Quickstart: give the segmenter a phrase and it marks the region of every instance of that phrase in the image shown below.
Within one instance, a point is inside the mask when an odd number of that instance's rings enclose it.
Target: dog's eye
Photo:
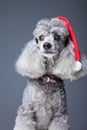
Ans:
[[[54,40],[55,40],[59,41],[60,40],[60,36],[58,34],[54,34]]]
[[[44,36],[42,34],[40,37],[39,35],[39,40],[42,41],[44,40]]]

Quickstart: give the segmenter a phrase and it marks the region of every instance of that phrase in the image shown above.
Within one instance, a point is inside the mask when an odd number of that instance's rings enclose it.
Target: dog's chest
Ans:
[[[58,106],[58,102],[59,98],[58,93],[52,94],[54,95],[48,94],[48,95],[43,92],[38,94],[37,95],[37,99],[35,108],[36,110],[35,109],[36,113],[37,125],[39,129],[43,129],[41,128],[46,129],[47,129],[50,122],[53,116],[54,110],[55,107]]]
[[[47,58],[45,62],[45,67],[48,74],[52,72],[55,62],[55,59],[53,58]]]

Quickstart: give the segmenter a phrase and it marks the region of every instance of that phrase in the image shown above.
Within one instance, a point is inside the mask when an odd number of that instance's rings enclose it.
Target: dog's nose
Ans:
[[[43,45],[43,47],[46,51],[47,50],[51,48],[51,44],[47,42],[46,41]]]

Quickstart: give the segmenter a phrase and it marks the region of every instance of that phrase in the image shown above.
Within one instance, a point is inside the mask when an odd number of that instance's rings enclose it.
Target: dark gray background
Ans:
[[[14,64],[17,58],[21,51],[21,48],[23,48],[25,43],[26,43],[33,38],[32,33],[32,32],[35,27],[35,23],[42,18],[51,17],[55,17],[59,15],[65,16],[65,17],[69,18],[74,29],[79,45],[81,52],[87,55],[87,43],[86,39],[87,31],[87,9],[86,11],[87,5],[87,1],[85,0],[0,0],[0,130],[12,130],[12,127],[13,128],[17,110],[19,105],[21,104],[21,100],[23,91],[26,84],[27,79],[18,75],[14,70]],[[87,130],[87,80],[87,76],[75,82],[66,81],[66,88],[68,103],[69,121],[70,119],[71,130]]]

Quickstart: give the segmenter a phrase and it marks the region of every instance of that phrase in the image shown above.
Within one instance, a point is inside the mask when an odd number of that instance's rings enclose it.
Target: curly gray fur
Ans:
[[[16,68],[17,72],[23,76],[28,76],[29,80],[28,84],[24,91],[23,97],[22,104],[19,108],[17,116],[15,125],[14,130],[69,130],[68,118],[67,109],[66,96],[64,88],[64,84],[62,79],[66,79],[75,80],[87,74],[87,58],[82,56],[81,60],[82,64],[82,68],[79,72],[75,72],[75,59],[74,48],[71,40],[69,36],[69,33],[66,27],[65,23],[55,18],[52,19],[45,19],[38,22],[35,29],[33,33],[34,35],[34,39],[29,42],[25,47],[22,53],[19,57],[16,63]],[[55,83],[46,83],[39,78],[45,75],[55,75],[59,80]],[[55,40],[55,36],[57,33],[57,38],[60,38],[57,40]],[[44,48],[44,44],[48,44],[46,49]],[[40,36],[42,36],[42,39],[40,39]]]
[[[48,130],[46,129],[53,130],[67,130],[69,129],[68,120],[67,110],[66,101],[66,96],[64,88],[64,84],[62,80],[59,80],[56,84],[41,82],[39,78],[38,80],[29,80],[27,87],[25,89],[23,96],[23,102],[18,111],[18,115],[16,119],[16,125],[14,129],[15,130]],[[56,125],[58,126],[55,126]]]

